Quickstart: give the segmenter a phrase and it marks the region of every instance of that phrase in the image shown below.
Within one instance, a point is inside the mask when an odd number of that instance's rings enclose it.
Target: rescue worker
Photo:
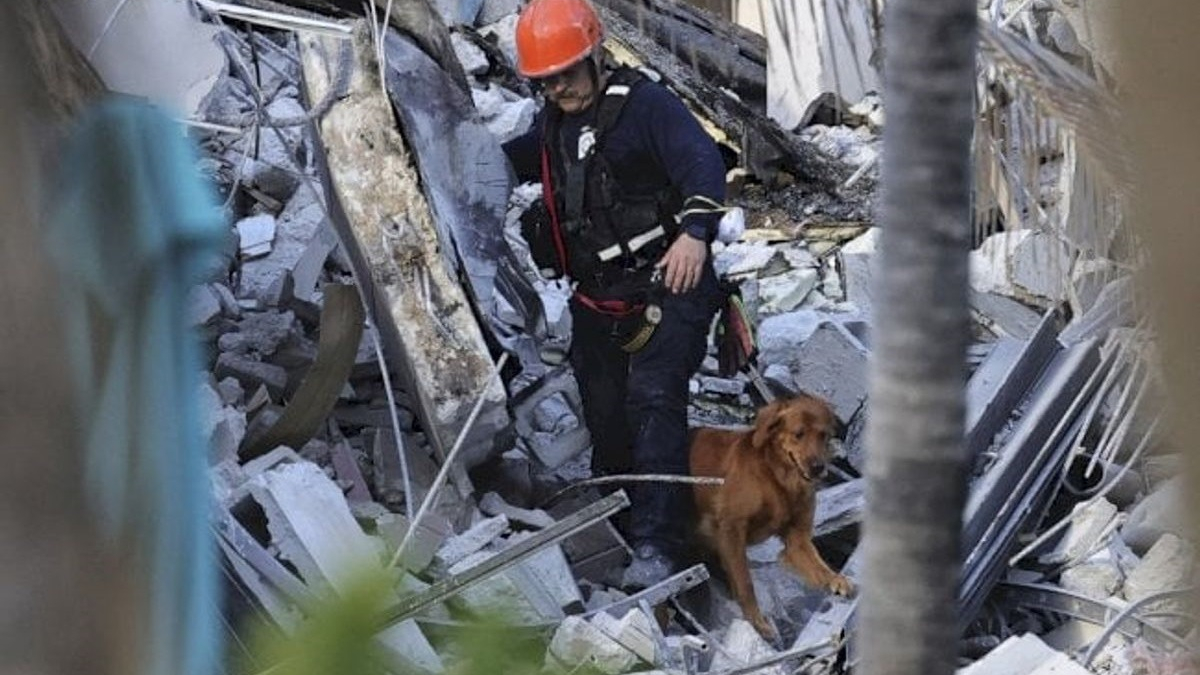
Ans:
[[[546,102],[529,131],[504,147],[520,180],[543,182],[544,221],[525,231],[540,266],[568,276],[573,284],[571,361],[580,386],[586,423],[593,440],[593,474],[688,474],[687,409],[689,380],[706,354],[708,328],[722,299],[708,249],[716,234],[725,194],[725,167],[718,148],[679,99],[650,75],[634,69],[607,67],[602,52],[603,26],[588,0],[532,0],[521,13],[515,30],[519,72],[540,89]],[[637,482],[630,487],[631,506],[627,533],[635,554],[621,581],[627,589],[645,588],[669,576],[678,568],[690,505],[689,485]]]

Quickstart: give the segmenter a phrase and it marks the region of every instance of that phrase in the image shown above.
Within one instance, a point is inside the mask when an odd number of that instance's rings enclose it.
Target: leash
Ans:
[[[618,483],[628,483],[651,482],[674,484],[709,485],[720,485],[724,484],[724,478],[716,477],[698,477],[670,474],[619,474],[615,475],[598,477],[576,482],[560,490],[543,502],[539,507],[543,509],[555,502],[564,495],[577,489],[591,486]]]

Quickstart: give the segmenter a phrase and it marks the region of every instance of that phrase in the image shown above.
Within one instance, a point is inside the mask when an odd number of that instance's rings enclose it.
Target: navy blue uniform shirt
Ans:
[[[722,157],[715,143],[676,95],[659,83],[647,80],[634,88],[619,117],[603,141],[602,152],[622,190],[631,196],[651,196],[669,185],[675,187],[683,198],[700,195],[723,205],[725,194],[725,170]],[[545,116],[544,108],[536,117],[529,131],[503,145],[521,182],[541,182],[541,147]],[[581,129],[586,125],[595,125],[596,106],[578,114],[561,116],[560,131],[564,148],[575,149]],[[682,228],[696,238],[710,243],[714,238],[720,214],[692,214],[685,218]]]

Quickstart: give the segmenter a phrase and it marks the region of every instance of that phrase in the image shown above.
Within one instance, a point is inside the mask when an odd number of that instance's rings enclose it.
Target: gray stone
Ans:
[[[508,570],[508,575],[544,617],[561,617],[567,612],[578,613],[584,606],[582,595],[561,547],[556,545],[545,548]],[[514,545],[532,536],[532,533],[516,533],[507,539],[505,547]]]
[[[1086,52],[1080,43],[1069,21],[1059,13],[1053,11],[1049,16],[1047,27],[1047,33],[1055,47],[1062,53],[1070,56],[1081,57],[1086,56]]]
[[[867,395],[866,366],[867,355],[855,338],[836,322],[825,322],[807,339],[796,353],[791,367],[795,381],[800,389],[807,393],[825,398],[832,406],[835,413],[844,423],[848,423],[861,406]]]

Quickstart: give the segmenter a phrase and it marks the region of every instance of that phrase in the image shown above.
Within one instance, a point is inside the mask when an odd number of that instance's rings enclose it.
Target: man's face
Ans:
[[[589,72],[588,59],[585,58],[561,72],[536,80],[547,100],[556,105],[566,114],[575,114],[588,109],[596,99],[596,87]]]

